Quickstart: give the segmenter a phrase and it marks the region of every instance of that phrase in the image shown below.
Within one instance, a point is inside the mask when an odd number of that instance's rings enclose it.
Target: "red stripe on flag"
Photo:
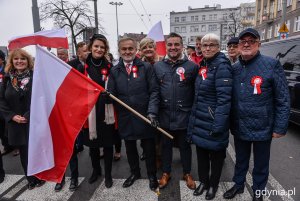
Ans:
[[[30,36],[26,37],[18,38],[9,42],[8,49],[11,50],[18,48],[22,48],[29,45],[39,45],[47,47],[55,48],[59,48],[59,47],[68,49],[68,42],[67,38],[57,37],[49,37],[38,35],[34,35],[36,36]]]
[[[104,90],[101,86],[93,82],[72,68],[59,88],[56,95],[56,101],[49,117],[49,122],[53,143],[54,161],[55,165],[52,169],[44,171],[35,175],[40,179],[49,181],[53,181],[57,183],[61,182],[73,152],[74,143],[77,136],[88,116],[91,110],[95,104],[100,93],[100,92]]]
[[[165,56],[166,54],[166,46],[165,41],[157,41],[156,44],[156,51],[159,56]]]

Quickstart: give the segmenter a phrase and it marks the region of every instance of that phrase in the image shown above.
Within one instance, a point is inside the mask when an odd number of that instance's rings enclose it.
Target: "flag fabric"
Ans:
[[[156,51],[159,56],[165,56],[166,54],[166,45],[163,32],[161,21],[160,21],[154,25],[149,32],[147,36],[149,38],[153,39],[156,43]]]
[[[104,90],[102,87],[91,80],[41,47],[37,45],[33,78],[32,95],[31,100],[30,119],[28,161],[28,171],[27,175],[34,175],[41,179],[58,183],[61,182],[72,154],[75,140],[89,114],[96,102],[100,92]]]
[[[15,37],[10,40],[9,39],[8,49],[11,50],[18,48],[22,48],[29,45],[39,45],[47,47],[55,48],[59,48],[59,47],[63,48],[68,49],[68,40],[65,32],[64,29],[59,29],[57,30],[46,30],[34,33],[34,34],[19,36]]]

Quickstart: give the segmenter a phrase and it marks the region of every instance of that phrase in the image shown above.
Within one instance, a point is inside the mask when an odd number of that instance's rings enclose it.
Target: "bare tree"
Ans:
[[[82,32],[88,27],[92,27],[92,22],[94,18],[93,14],[86,0],[79,1],[75,3],[70,2],[65,0],[47,0],[41,4],[41,21],[45,21],[49,19],[53,20],[55,25],[61,28],[67,28],[67,30],[71,32],[72,41],[75,46],[77,45],[77,38],[80,37]],[[105,31],[100,26],[100,31]]]
[[[237,36],[237,35],[243,28],[243,24],[242,26],[240,15],[236,12],[232,11],[234,12],[229,13],[228,18],[224,21],[227,23],[228,31],[228,35],[231,35],[233,37]]]

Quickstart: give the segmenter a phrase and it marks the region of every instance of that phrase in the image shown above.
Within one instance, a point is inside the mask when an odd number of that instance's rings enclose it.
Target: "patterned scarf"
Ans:
[[[27,86],[30,80],[30,71],[31,70],[27,69],[23,72],[22,73],[18,73],[15,69],[13,69],[9,71],[9,75],[11,80],[11,83],[15,90],[18,91],[22,90],[23,91],[27,91],[28,87],[29,86]]]

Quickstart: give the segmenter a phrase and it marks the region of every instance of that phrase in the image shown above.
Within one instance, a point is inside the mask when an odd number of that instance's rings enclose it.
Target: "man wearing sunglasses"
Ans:
[[[245,185],[247,171],[248,171],[251,152],[251,146],[253,150],[254,167],[252,173],[253,183],[252,187],[253,193],[253,200],[263,200],[261,191],[265,189],[268,179],[269,171],[270,149],[272,139],[284,136],[287,132],[290,109],[290,101],[288,87],[283,68],[278,60],[260,54],[259,50],[260,46],[260,35],[255,29],[249,28],[239,33],[239,41],[238,48],[241,54],[237,63],[233,65],[233,85],[232,92],[233,92],[231,112],[231,132],[234,136],[234,141],[236,156],[236,161],[233,179],[235,185],[222,196],[226,199],[232,199],[238,194],[243,193]]]
[[[238,37],[233,37],[228,41],[227,45],[228,57],[231,62],[231,64],[233,64],[237,62],[239,54],[238,45],[239,41]]]

